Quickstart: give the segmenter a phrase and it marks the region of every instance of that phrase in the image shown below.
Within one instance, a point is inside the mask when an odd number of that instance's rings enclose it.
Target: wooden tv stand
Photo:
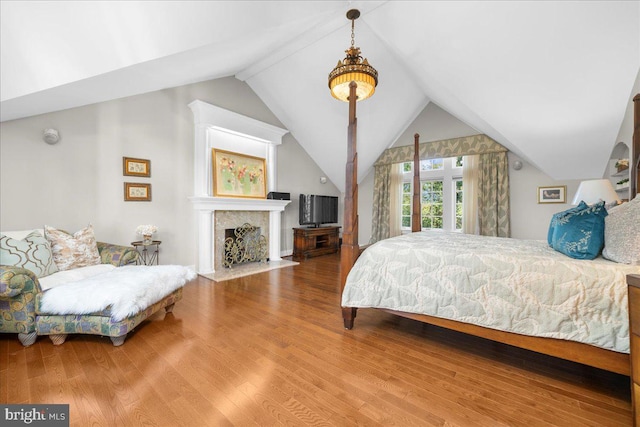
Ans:
[[[294,233],[293,261],[300,261],[307,258],[336,253],[339,249],[339,231],[341,227],[319,227],[315,228],[293,228]]]

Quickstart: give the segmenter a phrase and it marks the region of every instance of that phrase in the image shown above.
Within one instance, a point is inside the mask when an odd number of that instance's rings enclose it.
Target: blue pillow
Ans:
[[[604,245],[604,236],[605,218],[608,214],[606,210],[604,200],[587,208],[579,211],[569,213],[558,219],[557,223],[554,230],[552,240],[552,248],[570,257],[577,259],[593,259],[598,256]]]
[[[580,211],[588,208],[588,205],[584,201],[580,201],[580,203],[576,207],[557,213],[553,215],[551,220],[548,232],[547,240],[549,245],[552,246],[553,233],[560,219],[566,215]]]

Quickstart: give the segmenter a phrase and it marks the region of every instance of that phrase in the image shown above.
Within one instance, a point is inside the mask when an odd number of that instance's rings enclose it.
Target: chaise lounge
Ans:
[[[54,345],[63,344],[68,334],[90,334],[110,337],[114,346],[122,345],[128,333],[146,319],[161,309],[171,312],[175,303],[182,298],[182,285],[195,277],[195,272],[182,266],[136,266],[139,255],[135,248],[99,242],[95,244],[99,260],[95,259],[91,265],[59,271],[42,254],[46,252],[47,243],[39,229],[25,232],[5,233],[0,234],[0,252],[2,264],[11,263],[15,265],[0,265],[0,333],[17,333],[20,341],[24,346],[32,345],[39,335],[49,335]],[[29,251],[19,252],[26,242],[30,247]]]

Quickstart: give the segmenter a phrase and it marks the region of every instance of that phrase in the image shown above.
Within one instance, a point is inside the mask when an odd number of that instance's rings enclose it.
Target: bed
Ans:
[[[357,184],[349,176],[356,158],[354,142],[348,150],[347,189],[345,200],[345,230],[350,232],[344,239],[341,266],[343,290],[342,313],[345,328],[352,329],[358,308],[375,308],[405,317],[625,375],[630,374],[629,351],[629,325],[626,278],[627,274],[640,274],[640,266],[616,263],[599,257],[594,260],[575,260],[549,248],[546,241],[529,241],[439,232],[419,232],[420,216],[419,200],[415,190],[412,223],[419,226],[410,234],[380,241],[360,253],[357,247]],[[631,194],[636,196],[639,185],[638,166],[640,159],[640,94],[634,98],[634,129],[631,166]],[[418,136],[416,136],[414,152],[418,153]],[[413,164],[420,163],[416,153]]]

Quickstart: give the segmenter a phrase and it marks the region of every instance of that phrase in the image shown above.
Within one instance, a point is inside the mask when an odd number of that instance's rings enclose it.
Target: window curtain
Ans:
[[[372,236],[369,243],[371,243],[388,238],[390,233],[389,225],[390,221],[390,198],[391,176],[392,164],[375,165],[374,182],[374,189],[372,213]]]
[[[463,217],[462,232],[468,234],[479,234],[478,219],[478,199],[479,193],[478,189],[479,165],[479,155],[470,155],[464,156],[463,163]]]
[[[371,243],[390,237],[390,207],[391,169],[393,164],[412,161],[414,152],[413,145],[407,145],[392,148],[385,150],[375,163],[374,184]],[[419,144],[420,159],[438,158],[493,153],[503,153],[506,164],[506,149],[486,135],[481,134],[465,137],[455,138]],[[496,218],[495,222],[500,224],[497,228],[510,231],[509,227],[508,192],[508,171],[506,168],[501,178],[502,184],[494,191],[506,195],[507,208],[500,207],[498,212],[492,213]],[[484,222],[479,219],[478,224],[480,235],[487,230],[483,225],[489,223],[488,218],[492,214],[485,214]],[[482,202],[485,209],[489,210],[488,199],[484,198]],[[478,210],[483,209],[478,199]],[[479,160],[479,172],[482,167],[482,161]],[[482,187],[479,186],[479,191],[483,192]]]
[[[402,197],[403,175],[403,167],[402,163],[398,163],[391,166],[390,181],[390,201],[389,206],[390,210],[389,217],[389,237],[400,236],[402,233],[401,227],[402,223]]]
[[[478,197],[478,218],[479,234],[487,236],[510,237],[510,215],[509,194],[508,161],[506,152],[500,152],[496,153],[488,153],[480,155],[478,183],[479,190]]]

